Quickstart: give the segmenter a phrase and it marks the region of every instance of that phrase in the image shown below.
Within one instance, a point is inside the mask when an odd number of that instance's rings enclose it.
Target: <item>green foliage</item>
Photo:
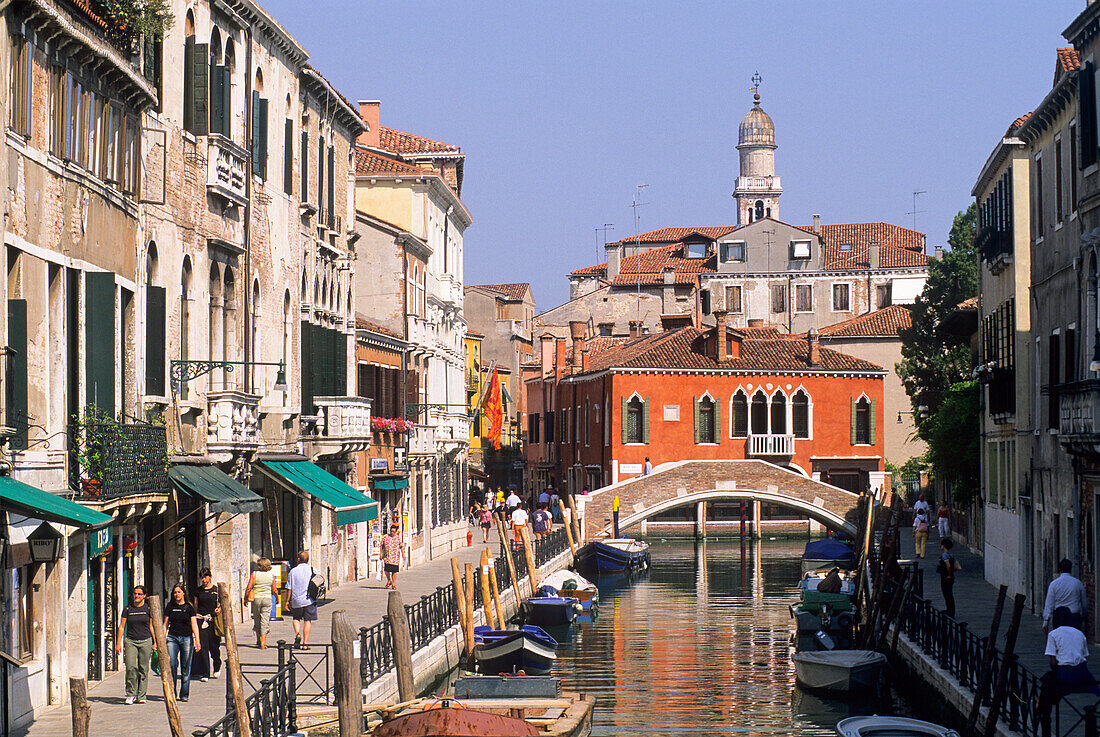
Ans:
[[[100,482],[104,481],[108,470],[112,451],[121,446],[122,436],[120,423],[112,416],[94,405],[87,405],[80,414],[72,415],[73,442],[73,453],[82,473],[82,477]]]
[[[170,0],[93,0],[93,10],[107,22],[111,29],[111,34],[120,45],[132,48],[137,39],[143,36],[150,38],[162,38],[175,22]]]
[[[981,388],[976,380],[972,379],[952,386],[935,412],[920,422],[919,433],[929,444],[928,458],[940,479],[951,484],[955,501],[962,505],[969,504],[978,494],[980,487],[980,424]]]

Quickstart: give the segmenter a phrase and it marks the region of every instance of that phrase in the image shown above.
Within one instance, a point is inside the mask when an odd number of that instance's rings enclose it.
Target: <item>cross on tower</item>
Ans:
[[[757,95],[759,86],[762,81],[762,79],[758,71],[751,77],[751,81],[753,84],[752,91]]]

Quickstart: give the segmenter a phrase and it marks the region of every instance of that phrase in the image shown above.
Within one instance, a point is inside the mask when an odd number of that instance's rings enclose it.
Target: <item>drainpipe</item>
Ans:
[[[251,93],[252,63],[252,27],[249,23],[244,29],[246,40],[246,64],[244,89],[246,106],[245,133],[245,140],[248,144],[246,160],[245,195],[243,241],[244,272],[242,305],[244,309],[243,322],[243,340],[245,367],[245,390],[254,393],[254,366],[248,365],[252,360],[253,348],[251,338],[252,288],[250,239],[251,225],[251,180],[253,172],[252,152],[252,129],[251,122],[253,115]]]

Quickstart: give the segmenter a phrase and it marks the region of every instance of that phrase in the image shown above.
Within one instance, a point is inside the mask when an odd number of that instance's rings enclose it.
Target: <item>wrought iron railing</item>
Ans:
[[[245,705],[251,720],[251,737],[278,737],[297,732],[296,679],[297,664],[292,658],[269,679],[263,681],[255,692],[245,699]],[[194,737],[228,737],[237,735],[236,713],[232,710],[213,725],[193,732]]]
[[[443,587],[438,587],[434,593],[421,597],[420,601],[406,607],[406,615],[408,619],[413,651],[417,650],[428,645],[432,639],[444,632],[458,621],[457,604],[455,597],[455,589],[453,583]]]
[[[392,641],[390,629],[387,618],[383,616],[383,620],[370,627],[360,627],[360,673],[362,686],[365,687],[377,680],[394,667]]]

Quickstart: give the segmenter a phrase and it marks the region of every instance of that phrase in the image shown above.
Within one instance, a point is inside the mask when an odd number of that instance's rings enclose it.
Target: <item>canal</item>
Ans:
[[[793,629],[787,606],[796,599],[804,541],[768,541],[743,549],[737,541],[708,542],[651,540],[652,566],[649,573],[630,581],[601,579],[599,615],[595,622],[574,625],[571,637],[563,638],[554,670],[564,689],[592,693],[598,698],[592,735],[806,735],[833,735],[836,722],[845,716],[871,713],[911,715],[908,705],[893,694],[880,701],[845,703],[802,693],[797,687],[788,644]]]

